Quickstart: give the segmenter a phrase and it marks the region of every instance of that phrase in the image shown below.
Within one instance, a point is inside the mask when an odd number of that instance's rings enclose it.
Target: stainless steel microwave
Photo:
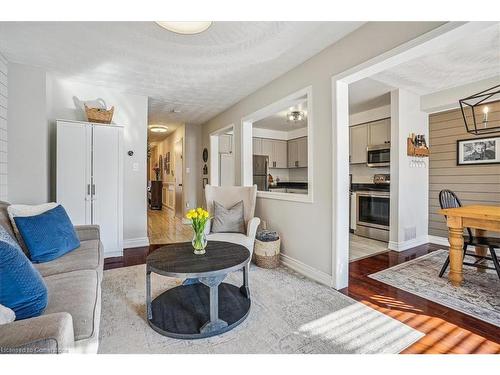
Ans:
[[[381,167],[390,166],[390,143],[379,145],[372,145],[367,147],[367,167]]]

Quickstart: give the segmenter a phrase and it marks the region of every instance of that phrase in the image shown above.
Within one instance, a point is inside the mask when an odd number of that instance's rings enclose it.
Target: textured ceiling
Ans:
[[[371,109],[390,104],[390,91],[394,88],[370,78],[366,78],[349,85],[349,109],[350,113],[356,113],[369,110]]]
[[[375,75],[370,78],[393,87],[402,88],[419,95],[423,95],[467,84],[500,75],[500,22],[476,33],[470,35],[460,40],[429,51],[425,55]]]
[[[253,127],[271,130],[286,131],[296,130],[297,129],[307,127],[307,97],[303,97],[292,101],[282,110],[273,115],[267,117],[263,119],[253,123]],[[303,120],[295,122],[287,120],[287,114],[292,111],[300,111],[304,112],[305,116]]]
[[[362,25],[362,22],[215,22],[206,32],[196,35],[179,35],[167,31],[152,22],[0,22],[0,49],[10,61],[39,66],[66,78],[119,89],[149,97],[149,124],[190,123],[203,123],[262,86],[301,63]],[[180,110],[180,113],[172,113],[173,109]]]

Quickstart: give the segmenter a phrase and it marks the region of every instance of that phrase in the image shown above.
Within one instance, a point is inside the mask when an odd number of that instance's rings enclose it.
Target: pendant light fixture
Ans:
[[[500,132],[500,84],[491,88],[470,96],[459,101],[460,106],[466,129],[468,133],[476,135],[487,134]]]

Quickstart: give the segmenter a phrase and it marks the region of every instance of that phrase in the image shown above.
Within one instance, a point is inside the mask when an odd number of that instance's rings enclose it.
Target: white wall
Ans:
[[[7,159],[8,151],[7,121],[8,117],[8,63],[5,57],[0,52],[0,200],[4,201],[8,201],[8,157]]]
[[[410,92],[399,89],[391,92],[391,200],[390,223],[390,236],[389,249],[400,251],[428,242],[428,200],[429,182],[428,159],[425,159],[426,165],[422,168],[412,167],[410,163],[412,158],[407,155],[407,138],[410,133],[423,134],[429,143],[429,136],[428,115],[420,109],[420,97]]]
[[[40,204],[50,200],[49,187],[49,154],[48,149],[49,143],[46,110],[46,81],[45,72],[40,69],[24,65],[9,63],[9,91],[8,102],[9,106],[8,121],[8,168],[9,172],[8,187],[8,199],[10,203],[33,204]]]
[[[332,194],[332,104],[331,77],[399,45],[438,26],[438,23],[421,23],[376,22],[366,24],[343,39],[239,102],[235,105],[203,125],[203,144],[209,148],[209,134],[229,124],[235,124],[235,158],[237,184],[241,181],[241,122],[242,118],[305,87],[312,86],[314,101],[311,109],[314,119],[313,153],[314,163],[314,203],[293,202],[261,198],[257,200],[256,214],[268,223],[268,227],[278,231],[282,238],[282,248],[287,264],[321,282],[328,283],[332,278],[332,249],[333,245],[332,220],[333,199]]]
[[[86,101],[101,98],[105,100],[108,107],[115,106],[113,122],[124,126],[124,187],[123,191],[124,205],[123,209],[124,215],[123,223],[124,241],[124,248],[148,245],[147,232],[147,165],[146,161],[148,98],[144,96],[135,95],[104,87],[76,82],[47,74],[47,113],[50,136],[50,153],[52,162],[50,171],[51,189],[51,200],[55,199],[55,129],[55,119],[86,120],[85,114],[74,100]],[[133,156],[126,155],[129,150],[134,152]]]

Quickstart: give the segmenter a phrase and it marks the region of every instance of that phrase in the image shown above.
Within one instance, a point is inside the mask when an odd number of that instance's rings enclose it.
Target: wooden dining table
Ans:
[[[460,286],[463,280],[462,268],[464,239],[463,236],[464,232],[464,228],[473,228],[476,237],[485,237],[485,231],[500,232],[500,206],[478,205],[469,205],[457,208],[440,209],[438,212],[446,217],[446,222],[448,230],[450,265],[450,270],[448,277],[451,283],[456,286]],[[485,249],[476,248],[477,255],[485,255]]]

